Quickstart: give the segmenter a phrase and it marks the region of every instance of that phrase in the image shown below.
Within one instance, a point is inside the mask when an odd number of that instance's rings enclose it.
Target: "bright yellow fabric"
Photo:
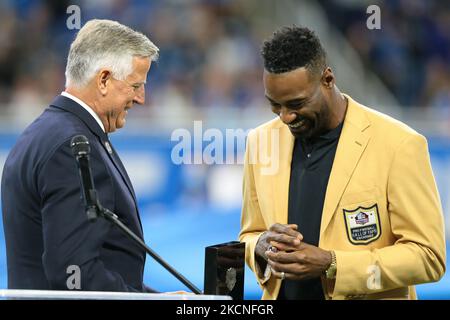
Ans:
[[[443,216],[439,197],[431,167],[426,139],[404,124],[385,115],[363,106],[346,96],[348,100],[348,107],[327,188],[321,224],[319,248],[336,251],[337,273],[333,293],[328,288],[330,284],[323,280],[324,291],[328,299],[416,299],[414,284],[438,281],[445,273],[445,245]],[[287,126],[277,118],[251,131],[248,137],[244,169],[243,200],[240,241],[246,242],[246,262],[255,273],[263,291],[263,299],[276,299],[282,282],[274,277],[264,277],[264,270],[259,270],[255,264],[254,252],[258,237],[274,223],[287,223],[290,168],[294,139]],[[355,245],[350,242],[347,233],[343,209],[353,210],[359,207],[369,207],[376,204],[378,208],[382,235],[372,243]],[[381,280],[380,286],[370,285],[371,273],[376,267]]]

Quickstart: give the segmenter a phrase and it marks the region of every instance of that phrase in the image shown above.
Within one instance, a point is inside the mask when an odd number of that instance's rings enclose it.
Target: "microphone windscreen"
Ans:
[[[86,136],[82,135],[77,135],[72,138],[70,146],[71,146],[72,150],[74,156],[76,156],[84,154],[89,154],[90,152],[90,147],[89,142]]]

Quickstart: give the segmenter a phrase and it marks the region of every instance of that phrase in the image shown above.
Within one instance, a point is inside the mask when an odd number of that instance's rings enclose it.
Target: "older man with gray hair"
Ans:
[[[9,289],[39,289],[149,292],[153,290],[143,284],[143,273],[145,262],[145,252],[119,230],[103,220],[90,223],[85,214],[77,166],[71,151],[70,142],[75,135],[84,135],[90,141],[92,174],[100,201],[103,205],[116,213],[124,224],[143,239],[143,234],[135,195],[131,182],[119,157],[108,138],[108,134],[124,126],[128,110],[136,103],[143,104],[145,100],[145,83],[151,64],[158,56],[158,48],[144,35],[116,22],[107,20],[91,20],[78,33],[70,48],[66,71],[66,88],[50,105],[21,135],[6,160],[2,178],[2,208],[7,251],[8,285]]]

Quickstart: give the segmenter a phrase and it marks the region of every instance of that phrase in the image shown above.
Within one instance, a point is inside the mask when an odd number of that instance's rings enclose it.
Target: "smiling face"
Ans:
[[[310,138],[315,137],[332,128],[332,116],[328,101],[331,101],[328,97],[329,93],[327,86],[333,85],[334,78],[331,72],[331,77],[325,77],[326,73],[330,73],[332,70],[327,69],[321,79],[313,78],[307,68],[301,67],[285,73],[271,73],[265,70],[263,79],[264,83],[266,97],[270,103],[273,111],[289,128],[291,132],[295,137],[304,138]],[[332,84],[324,83],[323,77],[331,80]]]
[[[141,104],[145,103],[145,86],[147,75],[151,65],[150,59],[142,57],[133,57],[133,72],[123,80],[115,79],[113,75],[107,70],[102,70],[99,74],[97,83],[101,94],[101,99],[99,99],[95,109],[105,127],[107,133],[112,132],[124,126],[126,122],[127,111],[132,108],[134,103]]]

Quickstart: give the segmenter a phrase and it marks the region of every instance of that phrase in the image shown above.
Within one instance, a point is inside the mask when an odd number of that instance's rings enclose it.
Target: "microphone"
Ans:
[[[78,165],[80,178],[82,187],[85,204],[85,208],[87,216],[89,221],[93,222],[98,218],[97,209],[97,197],[95,188],[90,167],[90,147],[88,139],[83,135],[77,135],[72,138],[70,146],[71,146],[72,152],[76,159]]]
[[[196,294],[202,294],[202,292],[193,284],[164,260],[155,252],[145,244],[146,243],[124,224],[120,221],[117,215],[106,208],[102,207],[98,199],[93,180],[90,165],[89,155],[90,153],[90,146],[87,137],[83,135],[77,135],[72,138],[70,146],[75,157],[78,165],[82,189],[84,197],[86,212],[89,221],[94,222],[99,215],[114,224],[132,239],[153,258],[168,271],[187,287]]]

